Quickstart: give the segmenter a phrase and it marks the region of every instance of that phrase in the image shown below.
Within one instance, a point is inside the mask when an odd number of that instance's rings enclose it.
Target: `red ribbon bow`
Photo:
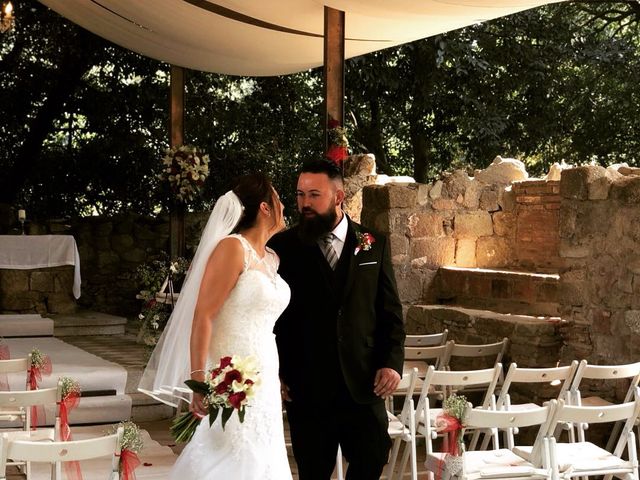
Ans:
[[[52,364],[49,355],[44,355],[42,368],[32,364],[28,371],[27,386],[29,390],[37,390],[39,387],[39,383],[42,379],[43,375],[47,376],[51,374],[52,370]],[[31,406],[31,424],[34,429],[38,424],[38,419],[41,413],[44,419],[44,410],[42,406]]]
[[[62,441],[68,441],[72,439],[71,431],[68,418],[69,412],[79,404],[80,398],[79,392],[69,392],[58,404],[59,408],[60,426],[60,432]],[[78,461],[71,461],[69,462],[64,462],[64,466],[67,477],[68,480],[83,480],[80,464]]]
[[[136,453],[131,450],[123,449],[120,456],[120,467],[122,475],[122,480],[136,480],[135,470],[141,463]]]

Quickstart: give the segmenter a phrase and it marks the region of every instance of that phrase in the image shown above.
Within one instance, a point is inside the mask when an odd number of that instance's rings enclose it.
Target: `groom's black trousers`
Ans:
[[[291,433],[294,454],[298,468],[299,480],[329,480],[334,469],[338,445],[340,444],[343,455],[349,464],[346,475],[346,480],[378,480],[387,461],[391,443],[388,433],[388,420],[383,400],[369,405],[356,404],[343,385],[339,394],[332,399],[326,397],[326,403],[315,401],[310,404],[291,402],[285,402]]]

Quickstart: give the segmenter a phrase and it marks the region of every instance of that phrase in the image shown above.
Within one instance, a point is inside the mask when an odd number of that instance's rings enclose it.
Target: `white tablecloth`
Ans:
[[[33,269],[53,267],[67,265],[75,265],[74,274],[73,294],[76,299],[80,297],[81,278],[80,273],[80,258],[74,237],[69,235],[0,235],[0,269]]]

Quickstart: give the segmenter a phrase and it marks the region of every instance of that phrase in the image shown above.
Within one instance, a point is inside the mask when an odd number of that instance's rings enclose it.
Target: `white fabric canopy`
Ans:
[[[261,76],[288,74],[323,65],[324,5],[345,11],[346,36],[345,56],[349,58],[521,11],[561,0],[63,0],[39,0],[74,23],[125,48],[155,59],[191,69],[238,75]]]

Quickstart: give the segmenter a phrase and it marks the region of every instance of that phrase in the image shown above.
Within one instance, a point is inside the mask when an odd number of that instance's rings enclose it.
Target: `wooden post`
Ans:
[[[342,127],[344,123],[344,67],[345,45],[345,12],[324,6],[324,103],[325,107],[324,117],[325,151],[328,146],[327,126],[330,119],[337,120]]]
[[[184,102],[185,72],[184,68],[172,65],[170,76],[170,147],[184,144]],[[170,217],[170,258],[173,259],[179,256],[185,256],[185,205],[179,201],[174,201],[171,208]]]

